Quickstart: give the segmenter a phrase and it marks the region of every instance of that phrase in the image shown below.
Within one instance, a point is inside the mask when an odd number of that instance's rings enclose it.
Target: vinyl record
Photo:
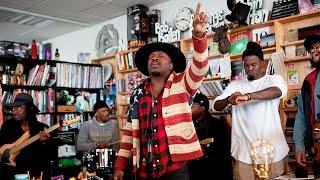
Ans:
[[[113,72],[112,65],[113,64],[107,63],[103,65],[103,71],[104,77],[103,78],[104,82],[108,81],[110,78]]]

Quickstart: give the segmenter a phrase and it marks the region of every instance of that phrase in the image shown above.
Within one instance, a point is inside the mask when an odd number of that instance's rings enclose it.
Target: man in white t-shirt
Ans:
[[[261,47],[257,44],[253,42],[249,42],[246,49],[243,53],[242,57],[247,78],[243,80],[231,82],[221,95],[216,98],[214,104],[214,109],[219,111],[222,110],[229,105],[232,105],[232,136],[231,153],[235,160],[234,175],[236,180],[254,180],[255,178],[254,171],[252,165],[252,161],[250,157],[250,143],[257,139],[265,139],[272,143],[275,149],[275,154],[269,175],[270,179],[282,175],[284,170],[283,160],[286,156],[289,150],[288,146],[285,139],[282,128],[278,110],[280,99],[282,97],[287,93],[286,83],[282,77],[278,75],[265,75],[262,68],[263,54]]]

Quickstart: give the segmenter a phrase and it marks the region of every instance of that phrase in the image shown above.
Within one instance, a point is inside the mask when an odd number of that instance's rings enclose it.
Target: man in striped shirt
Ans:
[[[191,109],[188,101],[190,96],[194,95],[208,69],[206,29],[208,18],[203,12],[200,12],[200,4],[198,4],[194,17],[193,26],[193,37],[194,53],[193,60],[190,66],[186,70],[186,60],[184,54],[177,48],[173,45],[159,42],[146,45],[140,48],[136,54],[135,59],[135,63],[140,72],[150,77],[137,87],[132,94],[130,100],[130,109],[128,121],[124,127],[119,154],[115,166],[114,180],[123,178],[124,172],[131,158],[132,159],[133,171],[138,179],[164,179],[187,180],[189,177],[187,163],[190,160],[198,158],[203,155],[201,149],[192,120]]]

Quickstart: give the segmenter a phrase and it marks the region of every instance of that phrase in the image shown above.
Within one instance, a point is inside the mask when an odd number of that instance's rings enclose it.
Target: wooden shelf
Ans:
[[[310,57],[308,56],[297,56],[299,57],[290,58],[286,58],[284,61],[284,63],[291,63],[296,62],[309,61],[310,59]]]
[[[128,118],[128,115],[127,115],[121,114],[123,115],[117,115],[118,118]]]
[[[276,47],[269,47],[271,48],[266,48],[262,49],[263,53],[266,54],[267,54],[271,53],[276,52]]]
[[[168,42],[169,44],[180,43],[182,41],[179,40],[174,41]]]
[[[205,77],[203,81],[206,82],[215,81],[219,80],[223,80],[226,78],[216,77],[206,77],[206,79]]]
[[[304,41],[305,40],[297,40],[299,41],[294,41],[285,43],[282,45],[280,46],[283,47],[294,45],[296,46],[303,45]]]
[[[236,55],[230,55],[230,57],[231,61],[236,60],[242,60],[242,54],[238,54]]]
[[[120,70],[117,72],[121,73],[125,73],[136,72],[139,70],[136,68],[131,68],[133,69],[124,70]]]
[[[297,112],[297,107],[286,107],[282,110],[285,112]]]
[[[118,95],[130,95],[132,93],[130,92],[119,92]]]
[[[296,15],[283,18],[277,20],[279,21],[277,22],[284,23],[282,24],[287,23],[298,21],[301,21],[305,19],[308,19],[314,17],[320,16],[320,11],[315,11],[317,12],[313,12],[301,14]]]
[[[93,64],[98,64],[103,61],[111,60],[115,58],[115,55],[108,55],[110,56],[100,57],[102,58],[92,59],[91,62]]]
[[[138,51],[139,48],[143,46],[137,46],[139,47],[134,47],[128,50],[118,52],[121,54],[126,54],[131,52],[135,52]]]
[[[262,49],[262,50],[264,54],[268,54],[271,53],[276,52],[276,47],[269,47],[271,48],[266,48]],[[231,62],[232,61],[242,60],[242,54],[238,54],[236,55],[230,55]]]
[[[208,59],[210,60],[219,59],[217,58],[222,58],[225,56],[223,54],[219,54],[219,55],[208,56]]]
[[[273,20],[271,20],[266,22],[250,25],[246,26],[237,28],[236,29],[232,29],[228,31],[229,34],[233,34],[241,31],[248,30],[256,29],[258,28],[270,26],[274,26],[274,22],[276,21]]]
[[[215,34],[216,33],[209,33],[211,34],[207,34],[206,38],[209,39],[213,38]],[[180,41],[188,42],[192,42],[192,37],[189,38],[181,40]],[[170,41],[170,43],[171,43],[171,42]]]

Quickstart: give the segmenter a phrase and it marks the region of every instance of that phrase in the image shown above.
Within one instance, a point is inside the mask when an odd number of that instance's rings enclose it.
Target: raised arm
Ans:
[[[194,50],[193,55],[193,59],[191,64],[189,68],[186,70],[185,77],[184,81],[187,92],[192,95],[194,94],[202,82],[202,81],[208,70],[208,43],[206,37],[206,30],[208,22],[208,18],[205,14],[205,13],[200,11],[200,3],[198,3],[197,6],[194,16],[193,25],[193,38],[192,36]]]

